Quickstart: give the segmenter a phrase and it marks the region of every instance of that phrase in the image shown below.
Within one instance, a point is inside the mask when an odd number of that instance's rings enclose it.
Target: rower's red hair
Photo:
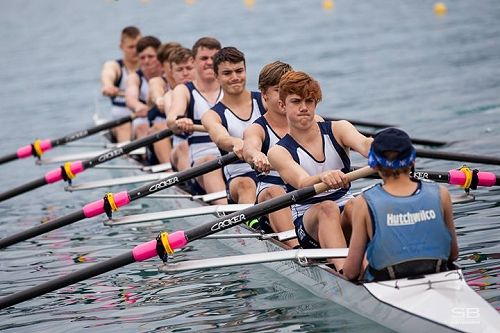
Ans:
[[[322,94],[321,89],[318,82],[313,78],[305,72],[297,71],[289,71],[282,76],[279,83],[279,98],[284,102],[288,95],[295,94],[303,98],[307,98],[312,97],[318,104],[322,98]]]

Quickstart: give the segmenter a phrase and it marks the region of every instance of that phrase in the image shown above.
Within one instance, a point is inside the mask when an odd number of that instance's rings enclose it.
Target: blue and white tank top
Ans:
[[[225,105],[221,102],[217,103],[212,109],[218,114],[221,120],[222,124],[227,130],[230,136],[239,138],[243,138],[243,133],[246,128],[265,113],[265,109],[262,103],[261,94],[260,92],[251,92],[252,108],[250,116],[246,119],[242,119],[239,117]],[[224,167],[224,176],[228,184],[232,178],[246,174],[256,172],[245,162],[240,160]],[[225,156],[228,152],[219,149],[221,154]]]
[[[193,132],[191,136],[189,136],[188,140],[191,162],[193,162],[207,155],[219,156],[220,155],[216,145],[211,140],[207,133],[197,132]],[[193,122],[195,124],[201,125],[201,119],[205,112],[212,108],[215,104],[210,103],[196,88],[193,82],[187,82],[185,84],[189,91],[190,95],[190,100],[186,110],[186,114]],[[214,103],[217,104],[222,99],[223,95],[222,89],[220,89],[219,95]]]
[[[373,227],[373,236],[367,246],[367,258],[369,265],[377,270],[411,260],[432,259],[440,259],[447,260],[450,254],[451,246],[451,236],[442,215],[439,185],[426,181],[421,181],[421,189],[412,195],[401,197],[391,195],[383,189],[382,184],[377,184],[366,190],[362,194],[368,205]],[[372,280],[373,278],[367,269],[366,279]]]
[[[126,80],[128,75],[128,71],[122,59],[117,59],[116,61],[118,64],[120,68],[120,75],[114,83],[115,88],[116,87],[120,89],[119,90],[124,92],[126,89]],[[126,108],[125,96],[121,95],[116,96],[110,97],[112,105],[118,107]]]
[[[281,138],[273,129],[268,122],[264,116],[257,118],[254,123],[260,125],[263,130],[265,135],[262,144],[261,148],[261,152],[266,155],[271,147],[275,145]],[[257,195],[263,190],[273,185],[281,186],[286,190],[285,184],[277,171],[272,170],[267,174],[262,173],[257,175]]]
[[[311,176],[316,175],[328,170],[340,170],[345,173],[350,172],[350,160],[347,152],[335,139],[332,129],[332,122],[317,122],[322,138],[324,160],[318,161],[289,134],[282,138],[277,144],[285,148],[290,154],[296,163],[300,165]],[[329,190],[315,196],[299,204],[295,204],[291,206],[294,221],[301,216],[314,204],[327,200],[336,201],[341,206],[352,197],[351,193],[346,189]],[[296,189],[293,186],[286,184],[288,193]]]
[[[148,81],[145,76],[141,69],[140,69],[136,71],[136,72],[139,77],[140,81],[139,86],[139,101],[145,104],[147,104],[147,99],[149,87]]]

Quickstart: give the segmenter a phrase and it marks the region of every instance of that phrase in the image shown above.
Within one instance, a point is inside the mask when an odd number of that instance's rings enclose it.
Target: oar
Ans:
[[[125,117],[107,122],[100,125],[72,133],[60,138],[52,140],[48,139],[44,140],[37,140],[33,143],[19,148],[16,153],[9,154],[2,157],[0,157],[0,164],[2,164],[18,159],[34,156],[39,158],[43,153],[57,146],[66,144],[66,143],[78,140],[83,138],[131,121],[135,118],[135,115]]]
[[[68,162],[56,169],[50,171],[40,178],[29,182],[17,187],[4,192],[0,194],[0,202],[24,193],[28,192],[37,188],[63,180],[71,181],[77,174],[83,172],[83,171],[128,153],[140,147],[142,147],[167,137],[171,136],[173,133],[170,129],[166,129],[130,143],[124,146],[110,150],[89,160],[73,162]]]
[[[412,137],[411,140],[413,144],[423,145],[428,146],[443,146],[449,144],[447,143],[449,142],[426,139],[416,138]],[[360,133],[366,136],[373,136],[377,133],[375,132],[371,132],[367,131],[359,130]]]
[[[49,221],[13,235],[0,239],[0,249],[48,232],[84,219],[94,217],[106,212],[107,216],[111,216],[111,212],[116,210],[120,207],[124,206],[135,200],[148,195],[215,170],[228,164],[235,162],[239,158],[233,153],[231,153],[187,170],[182,171],[162,179],[128,191],[123,191],[115,194],[109,193],[102,199],[89,203],[79,210],[57,219]]]
[[[477,155],[462,153],[455,153],[451,152],[439,151],[428,149],[417,149],[417,157],[447,160],[473,163],[477,163],[493,165],[500,165],[500,158],[496,157],[487,156],[481,155]]]
[[[52,280],[5,297],[0,300],[0,310],[50,292],[133,263],[149,259],[157,255],[166,261],[167,249],[169,254],[173,254],[173,250],[181,248],[193,241],[229,228],[241,223],[278,210],[297,202],[303,201],[327,190],[327,186],[323,182],[315,185],[300,189],[253,206],[249,208],[229,215],[186,231],[179,231],[169,234],[163,233],[158,236],[158,240],[152,240],[136,246],[130,251],[119,256]],[[346,174],[351,181],[368,175],[374,172],[371,168],[366,167]]]
[[[330,117],[326,117],[322,116],[323,119],[327,121],[331,121],[346,120],[352,124],[355,125],[359,126],[363,126],[377,128],[397,127],[397,125],[384,123],[372,122],[357,120],[342,118]]]
[[[496,186],[500,186],[500,176],[490,172],[485,172],[471,169],[466,167],[463,167],[459,169],[453,169],[446,172],[433,171],[421,170],[417,170],[411,173],[414,178],[432,180],[436,182],[445,183],[452,185],[458,185],[466,188],[475,189],[479,186],[489,187]],[[376,174],[368,176],[371,178],[380,178],[380,176]],[[358,169],[357,167],[353,167],[353,169]]]

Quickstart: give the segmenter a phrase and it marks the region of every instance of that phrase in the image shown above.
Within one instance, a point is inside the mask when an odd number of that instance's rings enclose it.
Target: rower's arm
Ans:
[[[189,91],[187,87],[183,84],[178,84],[172,92],[171,105],[167,113],[167,125],[173,132],[180,133],[177,122],[176,122],[179,117],[185,116],[190,97]]]
[[[143,103],[139,100],[139,95],[140,77],[136,73],[132,73],[127,77],[127,81],[125,97],[127,107],[137,114],[137,116],[142,117],[147,117],[148,106]]]
[[[300,165],[295,162],[289,152],[283,147],[275,144],[269,151],[267,156],[272,168],[278,172],[285,183],[289,184],[297,189],[316,184],[322,181],[318,175],[313,176],[309,175]]]
[[[163,113],[165,112],[164,105],[164,99],[163,97],[165,93],[165,84],[164,80],[160,77],[153,77],[155,78],[151,78],[148,82],[149,87],[148,90],[148,103],[153,104]]]
[[[440,194],[442,210],[443,215],[446,226],[450,232],[451,238],[450,261],[455,261],[458,257],[459,248],[458,250],[458,244],[455,227],[453,219],[453,212],[452,203],[450,195],[448,191],[444,186],[440,186]]]
[[[368,138],[363,135],[349,122],[345,120],[338,121],[332,121],[332,129],[335,137],[343,147],[349,148],[354,150],[361,154],[362,156],[367,157],[370,149],[373,138]]]
[[[243,156],[244,160],[255,168],[259,172],[270,172],[270,165],[266,155],[261,152],[262,146],[265,136],[264,132],[261,126],[257,124],[252,124],[244,131],[243,138]]]
[[[356,280],[360,278],[360,274],[364,271],[363,261],[368,240],[367,224],[368,226],[371,222],[368,209],[366,202],[362,196],[359,196],[353,200],[352,215],[352,232],[349,247],[349,252],[343,267],[343,275],[349,280]]]
[[[244,157],[242,156],[243,140],[240,138],[234,137],[230,135],[227,130],[222,124],[220,116],[214,111],[210,109],[211,110],[206,111],[202,117],[201,121],[203,125],[207,130],[212,141],[222,150],[229,152],[233,152],[241,159]]]
[[[101,71],[101,91],[104,96],[111,96],[109,97],[116,96],[119,92],[119,88],[115,86],[115,83],[118,78],[120,74],[120,67],[118,63],[113,60],[105,62]]]

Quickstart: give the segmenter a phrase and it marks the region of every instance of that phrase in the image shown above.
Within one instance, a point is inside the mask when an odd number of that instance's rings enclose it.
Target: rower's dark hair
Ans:
[[[156,51],[158,50],[161,45],[161,41],[157,38],[153,36],[145,36],[140,39],[137,44],[136,49],[137,53],[139,53],[146,49],[146,48],[151,47]]]
[[[212,37],[202,37],[195,42],[192,47],[192,52],[194,57],[196,57],[197,53],[201,47],[211,50],[220,50],[222,47],[220,42],[216,39]]]
[[[133,39],[134,39],[140,36],[141,34],[140,30],[137,27],[133,26],[128,26],[124,28],[123,28],[121,32],[121,40],[124,41],[122,40],[126,37]]]
[[[265,65],[260,72],[258,82],[258,87],[261,92],[264,92],[270,87],[278,85],[282,76],[286,73],[293,70],[292,66],[279,60],[266,65]]]
[[[159,62],[163,64],[164,63],[168,61],[169,61],[170,54],[176,49],[182,47],[181,43],[175,42],[168,42],[170,43],[165,43],[163,44],[158,48],[157,55]]]
[[[214,71],[217,76],[218,72],[218,69],[219,65],[223,62],[228,62],[234,64],[236,64],[240,62],[243,62],[244,66],[246,66],[244,54],[240,51],[234,47],[225,47],[221,49],[214,55],[213,64]]]
[[[186,62],[190,59],[194,59],[192,51],[189,49],[184,47],[174,48],[170,54],[168,60],[170,64],[180,64]]]
[[[296,94],[302,98],[307,98],[312,97],[316,102],[316,104],[320,102],[322,98],[322,94],[320,86],[318,82],[312,77],[308,74],[304,72],[298,71],[290,71],[285,73],[280,80],[279,87],[279,99],[284,102],[288,95]]]

